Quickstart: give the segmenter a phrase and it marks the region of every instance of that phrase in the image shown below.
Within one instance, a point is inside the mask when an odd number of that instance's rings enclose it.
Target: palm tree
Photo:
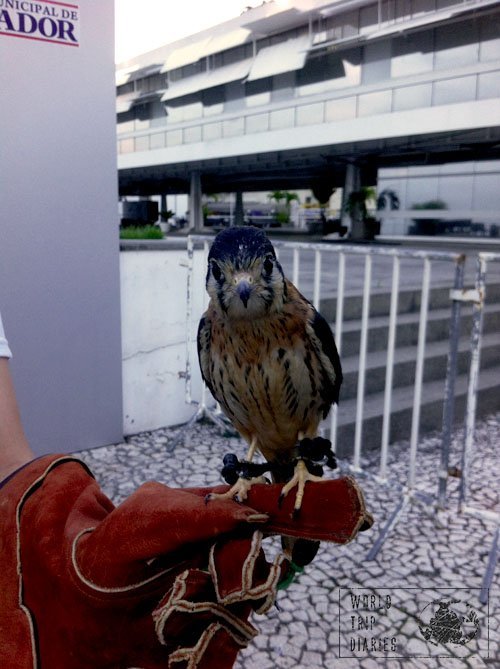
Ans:
[[[268,198],[275,201],[278,209],[281,202],[285,199],[285,212],[278,211],[276,216],[277,220],[281,220],[281,222],[288,223],[290,218],[290,206],[292,201],[300,201],[297,193],[286,191],[277,190],[268,194]]]

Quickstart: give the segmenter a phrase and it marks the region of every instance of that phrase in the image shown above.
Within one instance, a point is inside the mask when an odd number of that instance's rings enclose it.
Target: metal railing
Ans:
[[[384,247],[340,245],[331,245],[273,240],[278,255],[291,250],[291,281],[308,296],[319,311],[326,288],[332,294],[336,294],[336,305],[334,329],[337,348],[341,357],[343,348],[344,313],[347,289],[346,262],[353,257],[362,258],[364,266],[361,285],[362,305],[354,439],[354,448],[351,465],[353,471],[362,472],[364,408],[370,314],[374,258],[384,258],[393,262],[389,289],[391,294],[386,373],[383,410],[383,426],[381,436],[378,476],[381,481],[386,481],[388,476],[387,456],[390,439],[390,422],[392,402],[392,382],[395,359],[396,332],[401,261],[405,259],[420,262],[422,266],[421,299],[410,443],[411,458],[408,474],[408,487],[413,487],[415,480],[416,457],[418,444],[422,387],[432,262],[451,263],[456,267],[454,283],[449,288],[461,289],[463,282],[463,268],[464,256],[458,253],[408,249],[400,247]],[[192,404],[191,359],[195,336],[192,318],[191,283],[188,277],[188,314],[186,330],[188,366],[186,376],[186,401]],[[202,262],[206,262],[211,236],[196,235],[188,238],[188,274],[192,277],[194,251],[195,244],[202,244],[204,252]],[[312,283],[303,290],[300,270],[301,258],[306,253],[313,253],[313,270]],[[337,270],[336,285],[327,286],[322,279],[322,270],[326,263],[325,257],[331,262],[335,257]],[[338,423],[338,408],[334,407],[328,424],[323,424],[323,429],[329,429],[331,442],[336,442]],[[203,414],[207,412],[207,396],[205,388],[199,400],[199,407]],[[445,394],[448,402],[452,402],[453,394],[449,392]]]
[[[394,392],[393,383],[396,358],[397,330],[402,279],[406,279],[406,287],[416,288],[415,263],[423,270],[418,287],[420,298],[408,461],[405,483],[398,482],[400,498],[367,555],[367,560],[375,558],[405,509],[415,500],[434,511],[438,507],[445,507],[448,501],[447,482],[449,474],[450,445],[454,421],[455,387],[462,307],[464,303],[473,302],[470,370],[467,394],[459,505],[461,511],[495,522],[497,526],[484,579],[481,601],[485,601],[496,563],[499,537],[499,514],[471,506],[468,501],[469,471],[474,449],[474,434],[487,266],[489,262],[500,261],[500,254],[479,252],[475,290],[464,290],[465,258],[464,254],[412,249],[401,247],[352,246],[345,243],[333,245],[272,240],[279,258],[288,253],[288,276],[319,311],[324,300],[332,296],[336,297],[334,327],[337,348],[342,359],[346,320],[345,315],[347,300],[354,296],[348,285],[353,259],[361,260],[362,271],[356,271],[357,281],[354,291],[361,298],[360,335],[353,452],[347,465],[353,472],[375,476],[379,483],[389,483],[392,475],[389,454]],[[435,493],[429,495],[416,487],[419,438],[430,301],[433,269],[444,264],[454,271],[449,273],[437,272],[437,284],[450,288],[449,344],[445,380],[443,377],[443,412],[441,434],[441,461]],[[363,426],[365,418],[365,389],[374,277],[374,263],[382,259],[390,263],[390,272],[385,272],[385,285],[381,289],[390,294],[385,375],[382,409],[382,423],[377,470],[363,468]],[[205,415],[225,429],[220,409],[207,406],[207,391],[204,385],[197,402],[193,398],[191,380],[191,361],[195,339],[194,326],[202,314],[192,314],[192,283],[195,244],[203,249],[201,261],[205,267],[212,235],[188,237],[188,307],[186,337],[186,402],[199,406],[189,425]],[[321,426],[324,431],[329,430],[331,442],[336,444],[339,422],[339,409],[334,405],[329,421]],[[407,261],[413,262],[413,276],[407,277],[401,265]],[[325,278],[330,266],[335,259],[335,271]],[[309,265],[303,269],[305,255],[309,255]]]
[[[500,513],[496,510],[487,509],[470,502],[471,466],[474,458],[475,444],[474,439],[479,382],[481,346],[483,331],[483,322],[486,297],[486,281],[489,262],[500,262],[500,253],[478,253],[475,286],[473,290],[466,291],[462,297],[456,297],[473,303],[473,316],[470,340],[470,351],[471,351],[464,430],[461,458],[461,474],[459,490],[459,511],[493,523],[495,527],[487,562],[480,595],[480,602],[486,605],[498,558],[498,546],[500,530]]]

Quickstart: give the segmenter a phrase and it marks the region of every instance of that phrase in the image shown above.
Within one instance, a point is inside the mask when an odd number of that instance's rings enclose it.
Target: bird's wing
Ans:
[[[210,351],[211,335],[211,322],[206,313],[201,319],[199,324],[197,336],[197,346],[199,363],[202,377],[207,386],[214,397],[216,396],[211,377]]]
[[[315,308],[311,304],[312,314],[308,324],[308,331],[312,341],[318,353],[323,371],[322,391],[321,393],[324,400],[328,407],[326,414],[333,403],[338,403],[341,384],[343,379],[340,358],[336,346],[333,334],[327,322]]]

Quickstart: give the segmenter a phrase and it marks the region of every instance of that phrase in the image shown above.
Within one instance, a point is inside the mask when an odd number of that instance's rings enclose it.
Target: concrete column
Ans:
[[[234,225],[239,226],[244,225],[244,216],[243,199],[243,195],[241,191],[237,191],[235,194],[235,206]]]
[[[161,194],[160,197],[160,213],[167,210],[167,195],[165,194]]]
[[[342,196],[342,203],[341,224],[350,227],[351,221],[350,215],[345,210],[345,206],[349,196],[353,192],[357,190],[361,187],[361,178],[359,166],[354,163],[348,163],[346,167],[345,181]]]
[[[201,231],[203,224],[202,197],[201,180],[199,172],[192,172],[191,175],[190,194],[189,203],[189,229],[197,231]]]

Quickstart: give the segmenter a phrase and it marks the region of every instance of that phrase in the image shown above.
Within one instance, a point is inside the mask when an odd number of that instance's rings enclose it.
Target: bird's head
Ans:
[[[223,230],[216,237],[208,255],[208,269],[206,281],[207,290],[215,305],[231,319],[256,319],[281,309],[286,292],[286,286],[282,268],[277,259],[273,246],[263,231],[252,227],[235,227]]]

